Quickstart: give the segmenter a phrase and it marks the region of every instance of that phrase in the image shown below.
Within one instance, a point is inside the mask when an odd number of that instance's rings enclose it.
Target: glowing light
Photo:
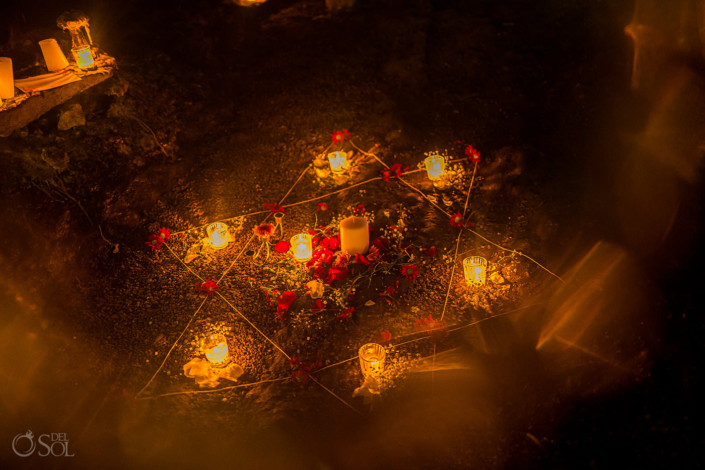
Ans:
[[[359,254],[363,254],[367,252],[369,248],[369,233],[368,222],[366,218],[352,216],[343,220],[340,224],[340,235],[341,251],[345,254],[350,255]]]
[[[51,72],[62,70],[67,67],[69,63],[55,39],[46,39],[39,42],[47,67],[48,71]]]
[[[483,286],[486,281],[486,277],[487,259],[480,257],[474,256],[463,259],[463,265],[466,282],[469,286],[478,287]]]
[[[427,172],[428,178],[433,181],[439,180],[445,173],[445,157],[435,154],[434,154],[427,157],[424,161]]]
[[[214,365],[224,365],[229,359],[228,345],[224,335],[217,333],[209,334],[204,341],[202,348],[205,353],[207,360]]]
[[[359,356],[362,372],[365,376],[369,375],[376,376],[380,375],[384,369],[384,364],[386,353],[384,347],[376,343],[369,343],[362,346],[359,350]]]
[[[349,167],[349,163],[347,160],[347,154],[344,152],[333,152],[328,154],[328,158],[331,170],[335,174],[339,175],[344,173]]]
[[[94,61],[92,52],[90,46],[87,45],[76,48],[72,48],[72,52],[79,68],[89,68],[94,66]]]
[[[14,80],[12,59],[5,57],[0,57],[0,98],[5,99],[10,99],[14,97]]]
[[[214,249],[222,249],[227,246],[229,241],[229,237],[228,228],[226,224],[219,222],[215,222],[217,223],[210,224],[207,229],[208,238],[211,244]]]
[[[309,234],[298,234],[291,238],[291,250],[295,258],[300,261],[306,261],[312,258],[312,236]]]

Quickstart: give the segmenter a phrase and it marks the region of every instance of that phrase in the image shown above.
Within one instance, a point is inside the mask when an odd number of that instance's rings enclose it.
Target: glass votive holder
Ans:
[[[328,154],[329,163],[332,173],[339,175],[344,174],[348,169],[350,165],[347,159],[347,154],[344,152],[337,151]]]
[[[210,334],[204,339],[202,347],[208,361],[215,366],[221,366],[227,364],[230,358],[228,348],[227,341],[224,335],[216,332]]]
[[[486,281],[487,259],[477,256],[473,256],[464,259],[463,262],[464,275],[468,286],[476,287],[480,287],[484,285]]]
[[[359,356],[362,373],[366,376],[368,375],[377,376],[383,372],[386,352],[382,345],[375,343],[369,343],[362,346],[359,350]]]
[[[439,180],[445,173],[445,167],[446,163],[444,157],[440,155],[435,154],[427,157],[424,162],[429,180],[435,181]]]
[[[312,235],[307,233],[304,233],[293,236],[290,241],[291,245],[291,251],[295,259],[299,261],[309,261],[312,257]]]
[[[221,222],[211,223],[207,228],[208,239],[214,249],[222,249],[228,246],[229,238],[228,226]]]
[[[72,53],[74,57],[79,68],[85,69],[86,68],[90,68],[94,66],[94,61],[93,54],[89,45],[78,47],[72,49]]]

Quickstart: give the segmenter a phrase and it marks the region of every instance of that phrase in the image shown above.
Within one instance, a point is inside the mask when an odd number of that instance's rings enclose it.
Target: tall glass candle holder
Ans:
[[[229,241],[229,237],[228,226],[221,222],[211,223],[207,228],[208,239],[214,249],[222,249],[228,246]]]
[[[210,333],[204,340],[202,347],[208,361],[215,366],[221,366],[227,364],[230,359],[226,337],[219,333]]]
[[[463,267],[466,281],[469,286],[476,287],[480,287],[484,285],[486,281],[487,259],[478,256],[474,256],[463,259]]]
[[[435,154],[427,157],[424,162],[429,180],[435,181],[439,180],[446,173],[445,169],[446,163],[444,157],[440,155]]]
[[[306,233],[302,233],[294,236],[290,239],[292,253],[295,259],[299,261],[309,261],[312,257],[312,235]]]
[[[366,375],[378,376],[383,372],[386,353],[384,348],[382,345],[375,343],[369,343],[362,346],[359,350],[359,356],[361,368],[363,375],[368,376]]]
[[[343,174],[349,169],[350,165],[347,159],[347,154],[344,152],[337,151],[328,154],[329,163],[332,173],[339,175]]]

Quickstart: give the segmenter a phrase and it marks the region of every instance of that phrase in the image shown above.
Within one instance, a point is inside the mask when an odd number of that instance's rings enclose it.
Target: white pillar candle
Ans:
[[[6,57],[0,57],[0,98],[7,99],[13,98],[15,94],[14,91],[14,82],[12,60]]]
[[[366,218],[352,216],[343,220],[340,225],[340,240],[342,252],[348,255],[363,254],[367,252],[369,248],[369,233],[368,222]]]
[[[39,42],[47,67],[48,71],[51,72],[62,70],[68,66],[69,64],[66,58],[55,39],[46,39]]]

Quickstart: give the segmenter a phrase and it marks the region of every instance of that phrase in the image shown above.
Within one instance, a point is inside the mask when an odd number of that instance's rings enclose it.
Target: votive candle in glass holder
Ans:
[[[94,61],[93,54],[89,45],[78,47],[72,49],[72,53],[74,57],[79,68],[90,68],[94,66]]]
[[[69,63],[60,47],[55,39],[44,39],[46,40],[39,41],[39,43],[48,71],[51,72],[62,70],[67,67]]]
[[[328,153],[328,158],[330,167],[332,172],[337,175],[344,174],[348,170],[350,165],[347,159],[347,153],[338,151],[337,152]]]
[[[219,333],[211,333],[204,339],[202,347],[207,359],[212,365],[219,366],[226,364],[230,359],[226,337]]]
[[[9,99],[13,98],[15,94],[14,87],[14,80],[12,60],[7,57],[0,57],[0,98],[5,99]]]
[[[214,249],[222,249],[228,246],[229,238],[228,226],[221,222],[211,223],[207,228],[208,239]]]
[[[477,256],[473,256],[463,259],[463,267],[466,281],[469,286],[477,287],[484,286],[486,279],[487,259]]]
[[[445,173],[445,166],[446,164],[445,159],[442,155],[434,154],[427,157],[424,162],[429,180],[435,181],[439,180]]]
[[[312,235],[306,233],[302,233],[294,236],[290,239],[292,253],[295,259],[299,261],[309,261],[312,257]]]
[[[366,376],[368,375],[377,376],[383,372],[386,352],[382,345],[375,343],[369,343],[362,346],[359,350],[359,356],[362,373]]]

